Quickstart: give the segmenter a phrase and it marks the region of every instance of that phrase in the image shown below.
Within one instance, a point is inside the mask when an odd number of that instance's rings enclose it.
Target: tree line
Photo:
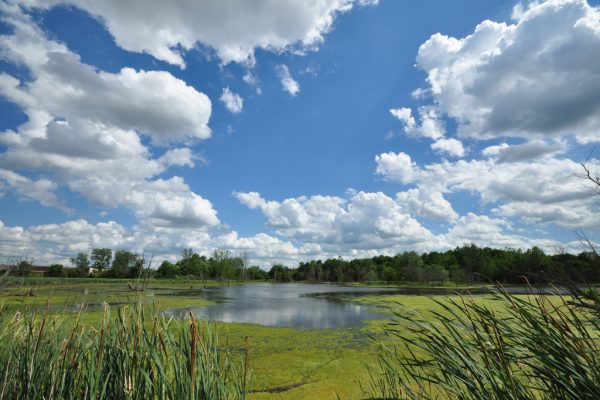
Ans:
[[[547,255],[538,246],[524,251],[519,249],[496,249],[468,244],[443,252],[432,251],[419,254],[413,251],[408,251],[391,256],[382,255],[370,258],[346,260],[342,257],[301,262],[295,267],[273,264],[269,271],[249,265],[247,254],[234,255],[227,249],[215,249],[210,256],[201,255],[190,249],[183,250],[177,262],[163,261],[156,270],[144,257],[126,250],[113,251],[108,248],[96,248],[87,253],[83,251],[70,259],[71,267],[53,263],[47,270],[45,276],[69,277],[137,278],[144,274],[164,279],[183,277],[192,279],[225,281],[272,280],[276,282],[306,281],[312,282],[403,282],[438,283],[452,282],[461,283],[501,282],[505,284],[522,283],[524,276],[530,283],[538,283],[567,281],[574,282],[600,282],[600,260],[595,252],[583,252],[577,255],[566,253]],[[14,274],[23,276],[28,274],[29,261],[22,261],[14,270]]]
[[[523,283],[525,278],[532,284],[555,282],[600,282],[600,259],[595,252],[583,252],[577,255],[566,253],[547,255],[538,246],[524,251],[520,249],[497,249],[469,244],[443,252],[436,251],[419,254],[412,250],[391,256],[378,256],[370,258],[347,260],[338,258],[300,262],[297,268],[289,268],[276,264],[269,273],[270,278],[280,281],[341,282],[367,282],[371,281],[398,282],[442,283],[450,281],[457,283],[492,283],[499,282],[505,284]]]

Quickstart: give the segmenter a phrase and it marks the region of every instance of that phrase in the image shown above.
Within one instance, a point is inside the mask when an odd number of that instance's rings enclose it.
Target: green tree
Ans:
[[[112,254],[112,250],[108,248],[94,248],[91,252],[91,267],[99,271],[102,271],[109,268],[111,264]]]
[[[16,266],[16,268],[14,274],[18,276],[28,276],[31,274],[32,268],[33,266],[31,262],[26,260],[21,260]]]
[[[231,261],[232,257],[230,251],[226,249],[215,249],[212,254],[210,259],[211,269],[211,275],[216,279],[222,280],[227,279],[228,280],[232,278],[233,272],[234,267]]]
[[[65,276],[64,267],[62,264],[53,264],[48,267],[48,268],[44,275],[48,277],[61,277]]]
[[[136,277],[139,273],[143,267],[143,259],[137,255],[129,251],[123,250],[118,250],[114,253],[114,257],[112,262],[111,275],[115,277],[119,277],[123,278],[128,277]]]
[[[269,278],[274,280],[276,282],[288,282],[292,280],[292,274],[290,269],[282,264],[276,263],[272,267],[268,274]]]
[[[89,275],[90,263],[87,253],[83,252],[79,252],[75,257],[70,258],[70,261],[74,268],[74,274],[80,277],[84,277]]]
[[[209,275],[209,266],[208,261],[205,256],[202,256],[197,253],[193,252],[191,248],[182,250],[182,259],[176,264],[179,268],[179,274],[185,276],[193,276],[199,279],[207,279]]]
[[[268,279],[268,273],[257,266],[252,266],[247,269],[247,278],[251,280],[264,280]]]
[[[160,278],[173,278],[179,275],[180,274],[180,270],[179,266],[170,262],[166,260],[161,263],[161,264],[157,270],[157,274],[156,276]]]

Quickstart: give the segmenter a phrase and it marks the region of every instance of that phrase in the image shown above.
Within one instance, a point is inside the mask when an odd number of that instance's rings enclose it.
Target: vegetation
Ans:
[[[535,284],[554,282],[600,282],[600,259],[595,251],[583,252],[577,255],[562,253],[547,255],[537,246],[527,250],[481,248],[472,243],[444,252],[430,252],[419,254],[411,250],[394,256],[378,256],[370,258],[347,260],[340,258],[302,262],[295,268],[275,263],[268,272],[257,266],[248,266],[247,255],[234,256],[229,250],[217,249],[208,257],[199,254],[190,249],[185,249],[177,262],[163,261],[155,271],[146,265],[143,257],[125,250],[113,252],[109,248],[92,249],[89,258],[87,253],[80,253],[71,259],[72,268],[66,268],[59,264],[53,264],[45,276],[60,277],[84,277],[138,279],[143,276],[168,279],[183,277],[205,281],[210,280],[222,281],[271,280],[278,282],[305,281],[310,282],[406,282],[444,285],[448,282],[472,284],[499,282],[503,284],[523,283],[523,277]],[[25,262],[12,270],[12,274],[26,276],[32,264]]]
[[[105,304],[101,320],[96,327],[85,327],[81,322],[82,312],[74,316],[52,314],[48,309],[41,315],[33,312],[17,313],[3,321],[0,331],[0,399],[242,399],[246,397],[245,389],[249,376],[242,360],[235,362],[231,355],[219,347],[218,339],[207,323],[197,323],[192,316],[189,322],[168,321],[156,311],[150,313],[139,304],[119,309],[117,316],[111,318],[109,307]]]
[[[395,321],[386,326],[386,334],[399,340],[400,345],[387,346],[381,339],[380,365],[382,374],[372,374],[372,396],[383,399],[436,399],[440,398],[475,399],[596,399],[600,389],[600,323],[597,304],[593,296],[569,298],[565,296],[552,298],[561,300],[557,304],[545,295],[530,299],[518,298],[503,291],[499,298],[504,305],[499,313],[469,297],[447,303],[437,302],[443,310],[426,319],[398,312]]]

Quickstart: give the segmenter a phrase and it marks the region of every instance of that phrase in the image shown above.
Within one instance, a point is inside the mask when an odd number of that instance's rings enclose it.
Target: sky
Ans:
[[[207,256],[217,247],[248,256],[252,263],[266,268],[277,261],[292,266],[303,260],[341,257],[348,259],[409,251],[442,251],[468,243],[499,248],[541,248],[550,253],[584,251],[578,231],[595,241],[600,231],[597,194],[582,175],[584,162],[592,172],[600,171],[597,146],[600,139],[600,1],[577,0],[515,1],[467,0],[444,1],[344,0],[172,0],[0,0],[0,257],[32,257],[37,264],[65,263],[77,253],[99,247],[128,250],[174,261],[186,247]]]

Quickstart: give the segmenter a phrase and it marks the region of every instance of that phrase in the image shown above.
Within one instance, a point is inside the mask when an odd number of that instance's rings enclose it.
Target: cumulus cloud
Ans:
[[[45,179],[33,180],[9,170],[0,169],[0,183],[3,182],[5,187],[13,189],[21,196],[28,199],[34,200],[47,207],[52,207],[60,209],[68,213],[72,213],[72,210],[65,206],[58,198],[55,192],[58,188],[55,182]],[[0,187],[0,192],[1,194],[2,187]]]
[[[480,204],[494,206],[493,212],[499,216],[517,218],[527,223],[554,224],[571,229],[582,227],[596,229],[600,227],[594,215],[598,212],[595,194],[577,174],[581,173],[581,165],[571,160],[549,157],[530,160],[498,163],[502,151],[511,147],[500,146],[500,149],[487,152],[498,156],[482,160],[459,160],[454,162],[446,161],[419,166],[406,163],[410,158],[402,153],[385,153],[376,158],[377,164],[376,172],[385,179],[402,183],[412,182],[421,190],[427,190],[436,193],[454,193],[463,192],[470,193],[480,200]],[[417,196],[408,193],[403,195],[403,199],[407,201]],[[598,170],[598,162],[590,159],[590,167]],[[406,178],[406,165],[410,165],[410,182]]]
[[[426,106],[419,108],[419,123],[414,117],[410,108],[405,108],[389,109],[391,114],[402,123],[404,132],[410,137],[419,138],[429,138],[435,142],[430,147],[436,152],[455,157],[463,157],[465,154],[465,150],[462,144],[459,140],[452,138],[445,139],[446,130],[442,119],[435,107]]]
[[[503,219],[493,218],[483,215],[477,215],[473,213],[469,213],[459,218],[445,236],[448,242],[458,246],[470,243],[497,248],[527,248],[536,245],[542,245],[539,247],[548,247],[547,244],[544,246],[543,242],[532,240],[512,232],[510,223]]]
[[[183,52],[192,49],[200,43],[213,49],[224,64],[235,62],[250,64],[254,63],[254,50],[258,48],[279,52],[292,48],[303,50],[313,48],[323,41],[324,35],[330,30],[337,15],[351,10],[354,0],[326,0],[306,1],[284,0],[275,1],[263,0],[249,2],[244,0],[213,1],[209,0],[179,0],[167,3],[156,0],[145,1],[91,0],[22,0],[26,5],[37,7],[50,7],[57,4],[70,4],[85,10],[99,19],[113,36],[117,44],[125,50],[148,53],[158,59],[184,67]],[[376,1],[359,0],[358,5],[376,4]]]
[[[391,114],[403,123],[404,132],[408,135],[414,137],[425,137],[434,140],[440,139],[444,136],[445,132],[444,124],[435,108],[431,107],[421,107],[419,110],[420,123],[419,125],[412,114],[412,110],[408,108],[389,109]]]
[[[289,71],[288,67],[284,64],[280,64],[276,69],[277,75],[281,82],[282,88],[292,96],[296,96],[300,89],[298,82],[294,80]]]
[[[266,200],[258,192],[233,193],[242,204],[262,212],[268,226],[293,243],[298,243],[294,255],[297,259],[335,257],[369,257],[379,254],[394,254],[408,250],[427,251],[447,249],[473,242],[481,246],[523,248],[538,246],[548,251],[559,244],[558,240],[534,239],[520,233],[510,220],[510,215],[487,216],[470,212],[460,217],[437,188],[420,188],[398,193],[394,199],[382,193],[369,193],[361,192],[351,193],[349,198],[318,196],[290,198],[282,201]],[[449,227],[445,232],[434,234],[417,221],[416,216],[448,221]],[[572,251],[582,251],[581,246],[575,242],[564,244]]]
[[[454,138],[448,139],[440,139],[431,145],[432,149],[439,153],[446,154],[452,156],[459,157],[463,157],[465,154],[465,150],[462,143]]]
[[[396,194],[396,200],[401,208],[405,210],[412,215],[445,221],[452,221],[457,219],[458,215],[455,211],[450,203],[446,200],[441,192],[429,189],[426,187],[411,189],[405,192],[400,192]]]
[[[454,38],[439,34],[434,35],[419,48],[417,65],[427,73],[428,91],[433,97],[435,109],[457,121],[459,135],[478,139],[510,136],[530,138],[552,137],[574,134],[580,143],[600,140],[600,75],[600,10],[583,0],[551,0],[542,2],[532,2],[514,13],[515,22],[510,24],[485,21],[478,25],[473,33],[463,38]]]
[[[398,202],[382,193],[371,193],[359,192],[354,194],[348,199],[331,196],[320,196],[289,198],[280,202],[265,200],[256,192],[234,194],[239,201],[252,209],[258,209],[266,216],[268,226],[284,237],[312,248],[317,247],[325,254],[352,255],[382,252],[391,252],[422,247],[428,241],[433,239],[433,235],[416,220],[407,213]]]
[[[85,64],[62,44],[47,38],[29,15],[23,13],[20,7],[1,3],[3,13],[2,20],[14,29],[11,33],[0,36],[0,53],[4,59],[26,68],[29,72],[27,81],[21,81],[5,72],[0,73],[0,94],[20,107],[29,119],[15,130],[0,132],[0,141],[5,150],[0,155],[0,168],[16,175],[3,177],[22,196],[35,199],[46,205],[66,209],[55,195],[57,188],[63,186],[82,194],[94,205],[109,207],[133,207],[136,215],[162,224],[169,223],[179,226],[182,218],[187,217],[197,226],[217,224],[216,214],[210,202],[199,197],[177,178],[162,180],[152,180],[171,166],[193,166],[193,156],[188,148],[170,149],[157,159],[153,158],[150,149],[141,141],[145,135],[156,145],[168,145],[175,142],[209,138],[208,122],[211,112],[210,99],[165,71],[141,71],[125,68],[116,73],[103,72]],[[134,199],[137,190],[150,198],[148,205]],[[164,199],[170,206],[162,210],[151,203]],[[25,170],[38,177],[17,177],[20,170]]]
[[[386,180],[396,181],[405,184],[412,182],[414,177],[414,168],[416,165],[408,154],[401,152],[397,153],[391,152],[376,155],[375,160],[377,165],[376,170],[376,174],[380,175]]]
[[[220,99],[228,110],[233,113],[238,113],[242,111],[243,105],[243,99],[237,94],[233,92],[228,87],[224,88]]]

